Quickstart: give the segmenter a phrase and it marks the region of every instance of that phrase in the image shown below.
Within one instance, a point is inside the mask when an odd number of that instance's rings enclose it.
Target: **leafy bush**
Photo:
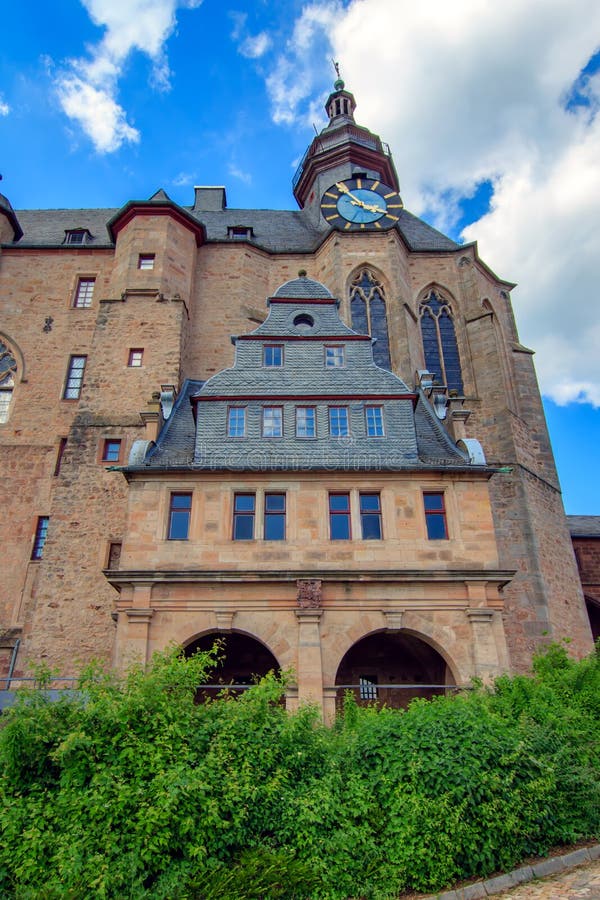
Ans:
[[[461,878],[486,875],[559,844],[597,835],[600,830],[600,653],[578,663],[554,646],[536,660],[533,676],[502,677],[491,691],[481,688],[453,697],[414,701],[406,711],[357,707],[350,696],[335,728],[323,728],[314,708],[287,714],[280,704],[286,681],[270,675],[234,701],[225,697],[200,705],[194,702],[196,686],[206,681],[217,650],[187,659],[175,650],[156,656],[147,671],[134,666],[123,680],[94,666],[83,672],[78,693],[51,704],[42,691],[25,692],[0,729],[0,896],[20,900],[100,898],[162,898],[166,900],[320,900],[386,900],[407,889],[437,890]]]

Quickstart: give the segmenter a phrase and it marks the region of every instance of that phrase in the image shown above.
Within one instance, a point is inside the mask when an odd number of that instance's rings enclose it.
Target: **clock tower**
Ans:
[[[395,224],[394,216],[401,207],[398,178],[389,148],[377,135],[355,122],[354,115],[356,104],[353,94],[346,90],[344,82],[339,76],[325,105],[329,120],[328,125],[313,140],[299,166],[293,181],[293,193],[300,207],[308,213],[313,225],[324,230],[334,227],[343,230],[381,229]]]

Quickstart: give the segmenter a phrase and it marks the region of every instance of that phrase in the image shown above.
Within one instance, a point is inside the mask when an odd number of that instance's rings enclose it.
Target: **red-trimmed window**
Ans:
[[[128,358],[128,367],[141,367],[143,363],[143,356],[144,352],[143,348],[130,348]]]
[[[75,295],[73,305],[76,308],[91,308],[95,284],[95,278],[91,277],[80,277],[78,281]]]
[[[233,531],[233,540],[252,540],[254,537],[254,530],[256,501],[255,494],[251,493],[235,493],[234,498]]]
[[[286,497],[285,493],[265,493],[264,498],[264,531],[263,536],[265,540],[285,540],[286,518]]]
[[[241,438],[245,437],[246,423],[246,407],[231,407],[228,409],[227,430],[227,437]]]
[[[108,438],[104,440],[102,452],[102,461],[107,462],[118,462],[121,454],[121,439]]]
[[[368,437],[380,437],[384,436],[384,431],[383,408],[380,406],[366,406],[365,410],[366,432]]]
[[[336,344],[335,345],[325,346],[325,367],[343,367],[345,364],[345,350],[344,345]]]
[[[301,438],[316,438],[316,407],[296,407],[296,437]]]
[[[272,407],[263,407],[262,431],[263,437],[275,438],[282,437],[283,433],[283,409],[279,406]]]
[[[329,493],[329,512],[330,538],[333,540],[347,540],[351,538],[350,493]]]
[[[187,540],[189,535],[189,530],[191,514],[192,497],[192,493],[171,493],[170,497],[168,535],[168,540]]]
[[[444,497],[443,492],[424,492],[423,496],[427,533],[428,539],[432,540],[439,539],[448,539],[448,535]]]
[[[143,270],[150,270],[154,269],[155,259],[155,254],[139,254],[138,261],[138,269]]]
[[[361,492],[359,496],[362,538],[365,540],[380,540],[382,536],[381,499],[379,493],[365,493]]]
[[[39,516],[37,522],[36,529],[31,556],[31,560],[41,560],[43,557],[43,552],[46,540],[50,518],[47,516]]]
[[[349,435],[349,427],[348,408],[343,406],[339,407],[329,407],[329,425],[330,435],[333,437],[343,437]]]
[[[266,367],[283,367],[283,361],[284,349],[282,344],[270,344],[263,347],[263,365]]]

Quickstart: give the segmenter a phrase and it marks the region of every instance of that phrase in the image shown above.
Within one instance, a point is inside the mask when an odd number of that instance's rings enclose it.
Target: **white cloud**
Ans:
[[[118,149],[123,143],[139,141],[139,132],[127,122],[127,114],[117,101],[118,83],[128,56],[136,50],[148,56],[152,63],[151,86],[157,90],[169,90],[170,71],[165,46],[176,25],[177,7],[194,8],[200,5],[201,0],[81,0],[93,22],[106,30],[98,45],[88,47],[88,57],[69,61],[67,69],[59,73],[56,82],[57,93],[64,112],[78,123],[94,144],[98,152],[111,152]]]
[[[323,2],[313,2],[304,7],[300,16],[294,25],[292,36],[287,43],[285,52],[278,57],[273,70],[267,78],[267,89],[271,102],[273,122],[291,124],[298,122],[309,124],[323,116],[320,102],[314,99],[315,92],[322,84],[323,72],[333,72],[330,60],[331,53],[329,35],[343,11],[341,0],[323,0]]]
[[[178,187],[188,186],[192,184],[196,181],[196,177],[194,173],[192,173],[181,171],[178,175],[173,178],[171,183],[175,186]]]
[[[252,183],[252,175],[249,173],[241,169],[234,163],[230,163],[228,167],[229,174],[234,177],[243,182],[244,184],[249,185]]]
[[[264,55],[271,46],[272,42],[268,34],[264,31],[254,36],[249,36],[242,41],[239,49],[241,54],[248,58],[257,59]]]
[[[0,93],[0,116],[7,116],[10,112],[10,107],[4,100]]]
[[[490,0],[425,0],[420,4],[386,0],[352,0],[343,7],[332,0],[314,1],[302,11],[287,47],[267,80],[274,121],[288,123],[302,118],[321,87],[325,90],[326,55],[340,60],[343,78],[358,100],[356,119],[382,135],[392,148],[407,207],[418,214],[428,213],[442,229],[456,222],[459,199],[471,195],[480,182],[491,179],[494,189],[491,211],[465,231],[466,239],[478,239],[481,255],[500,276],[521,284],[513,294],[522,340],[537,350],[536,362],[543,390],[556,401],[585,400],[600,406],[600,325],[596,326],[597,283],[596,270],[600,256],[600,115],[600,73],[580,78],[580,72],[597,49],[600,30],[600,6],[596,0],[505,0],[501,5]],[[588,103],[568,113],[564,107],[576,81],[579,100]],[[328,53],[321,48],[321,31],[330,34]]]

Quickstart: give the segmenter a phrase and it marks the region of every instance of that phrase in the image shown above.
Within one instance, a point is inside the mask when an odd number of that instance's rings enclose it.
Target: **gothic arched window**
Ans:
[[[463,386],[460,362],[452,312],[449,304],[438,296],[435,292],[431,291],[428,297],[421,302],[419,310],[426,368],[433,373],[437,382],[446,385],[448,389],[463,394]]]
[[[9,417],[9,411],[13,393],[17,368],[17,364],[12,354],[6,345],[0,340],[0,424],[7,422]]]
[[[361,267],[352,279],[350,287],[350,305],[352,324],[353,329],[359,332],[369,334],[376,339],[373,350],[374,361],[379,366],[391,370],[391,365],[385,295],[383,286],[369,267]]]

